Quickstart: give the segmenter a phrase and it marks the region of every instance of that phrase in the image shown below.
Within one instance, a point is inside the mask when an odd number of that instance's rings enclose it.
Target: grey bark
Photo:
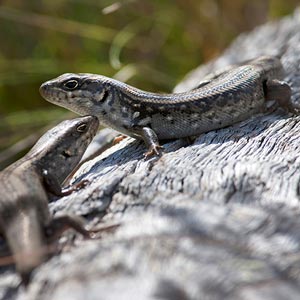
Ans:
[[[59,241],[62,251],[37,269],[27,291],[17,288],[18,278],[12,269],[3,268],[0,277],[2,299],[73,299],[213,299],[276,300],[300,298],[300,217],[299,204],[300,156],[300,117],[288,114],[280,109],[271,112],[257,115],[246,121],[233,126],[201,135],[191,144],[185,140],[178,140],[164,144],[165,152],[160,159],[143,160],[144,144],[128,138],[83,165],[77,173],[74,180],[88,179],[92,182],[84,189],[51,203],[53,213],[64,211],[85,216],[92,226],[101,220],[105,223],[119,221],[123,223],[116,232],[104,234],[100,240],[89,241],[69,234]],[[293,88],[293,102],[300,102],[300,11],[282,20],[259,27],[252,32],[241,36],[227,49],[221,57],[195,70],[177,87],[176,91],[191,89],[208,73],[225,66],[265,54],[277,54],[280,49],[287,47],[282,59],[286,72],[286,80]]]

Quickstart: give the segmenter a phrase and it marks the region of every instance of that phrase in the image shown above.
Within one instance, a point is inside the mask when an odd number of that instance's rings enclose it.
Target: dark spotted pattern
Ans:
[[[70,109],[80,114],[89,114],[96,115],[101,123],[131,136],[143,138],[147,144],[151,144],[144,133],[146,127],[153,131],[149,136],[156,135],[158,139],[170,139],[197,135],[212,130],[224,127],[246,119],[265,108],[265,103],[269,95],[288,95],[283,99],[278,99],[281,105],[288,101],[289,89],[288,85],[281,85],[277,83],[277,88],[283,90],[272,94],[272,82],[280,80],[283,74],[283,68],[280,61],[277,57],[262,57],[243,64],[229,68],[199,85],[199,87],[188,92],[171,94],[160,94],[143,91],[116,80],[99,75],[89,74],[65,74],[42,85],[41,93],[48,101]],[[79,86],[71,92],[63,86],[69,80],[77,80]]]

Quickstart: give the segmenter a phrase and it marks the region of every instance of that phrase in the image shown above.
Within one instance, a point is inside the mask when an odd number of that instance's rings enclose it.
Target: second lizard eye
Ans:
[[[88,127],[86,123],[83,123],[77,126],[77,131],[81,133],[83,133],[87,131]]]
[[[78,87],[78,81],[74,79],[70,79],[72,80],[69,80],[66,82],[64,84],[65,87],[70,90],[73,90]]]

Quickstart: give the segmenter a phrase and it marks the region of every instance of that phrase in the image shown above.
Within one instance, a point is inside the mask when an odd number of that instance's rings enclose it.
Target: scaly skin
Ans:
[[[6,240],[13,255],[17,270],[20,274],[25,284],[28,282],[31,271],[45,260],[47,256],[47,241],[48,235],[56,234],[68,228],[73,228],[89,237],[93,233],[83,228],[80,219],[68,215],[51,218],[48,207],[48,191],[59,195],[63,194],[60,186],[68,175],[79,162],[87,147],[96,133],[99,123],[95,116],[87,116],[71,120],[64,121],[43,135],[27,155],[0,172],[0,231]]]
[[[228,69],[199,84],[199,87],[188,92],[173,94],[160,94],[143,91],[116,80],[99,75],[91,74],[64,74],[52,80],[45,82],[40,88],[41,95],[48,101],[71,110],[81,115],[88,114],[97,116],[101,124],[110,127],[130,136],[143,139],[150,150],[145,155],[159,154],[160,147],[158,141],[162,140],[194,136],[212,130],[225,127],[246,119],[256,113],[263,111],[267,100],[278,100],[279,104],[286,108],[291,109],[290,94],[290,87],[285,83],[281,81],[284,71],[279,58],[275,57],[261,57],[256,59]]]

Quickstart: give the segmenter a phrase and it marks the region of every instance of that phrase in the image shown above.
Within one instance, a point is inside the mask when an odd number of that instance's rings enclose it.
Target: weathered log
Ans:
[[[128,138],[83,165],[77,173],[75,182],[86,178],[92,182],[82,190],[51,203],[52,212],[66,211],[85,216],[93,225],[102,218],[102,222],[121,221],[122,225],[116,232],[103,235],[102,239],[89,241],[76,237],[75,243],[62,243],[63,251],[38,268],[26,293],[16,288],[18,280],[12,270],[3,269],[0,278],[4,300],[13,295],[23,299],[147,299],[248,299],[255,300],[300,299],[300,217],[299,204],[300,186],[300,118],[278,109],[272,112],[257,115],[246,121],[226,128],[201,135],[191,144],[185,140],[178,140],[164,144],[165,152],[161,158],[146,160],[142,157],[146,147],[141,142]],[[265,54],[276,54],[281,47],[286,46],[282,59],[286,72],[286,80],[293,89],[292,100],[296,103],[300,101],[300,11],[282,20],[259,27],[252,32],[241,36],[227,49],[221,57],[195,70],[177,87],[176,91],[188,90],[197,85],[204,75],[227,65]]]

